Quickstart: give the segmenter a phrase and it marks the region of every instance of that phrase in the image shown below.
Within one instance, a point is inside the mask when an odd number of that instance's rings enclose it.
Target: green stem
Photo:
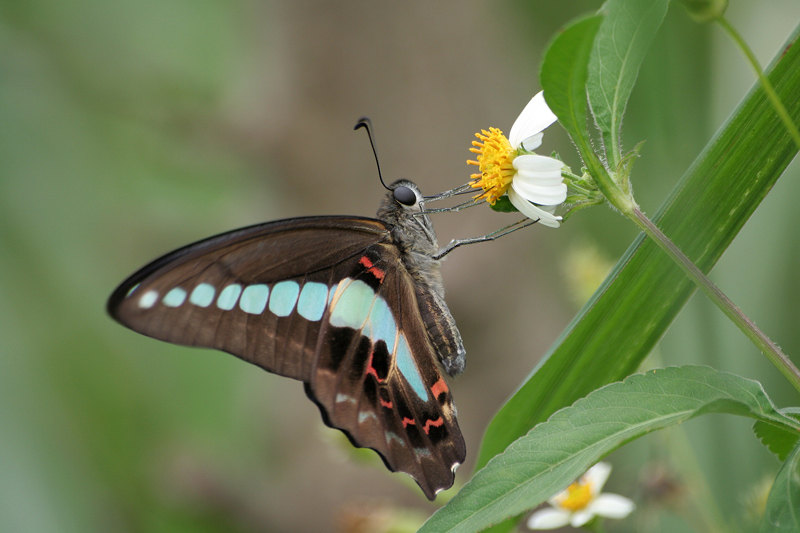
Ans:
[[[671,257],[698,286],[706,295],[767,357],[800,393],[800,371],[772,340],[759,329],[686,255],[649,219],[637,208],[634,208],[630,218]]]
[[[719,16],[716,20],[735,42],[747,59],[758,78],[762,87],[779,117],[794,140],[795,144],[800,148],[800,132],[797,127],[793,122],[772,85],[764,74],[755,56],[742,37],[729,23],[723,16]]]
[[[608,200],[613,205],[629,218],[664,250],[684,271],[706,295],[767,357],[800,393],[800,372],[778,346],[753,323],[662,231],[641,212],[635,202],[620,189],[594,155],[590,153],[587,163],[598,187]]]
[[[590,207],[597,205],[604,204],[605,200],[602,196],[600,198],[583,202],[572,206],[561,216],[565,222],[567,219],[578,211],[585,208]]]

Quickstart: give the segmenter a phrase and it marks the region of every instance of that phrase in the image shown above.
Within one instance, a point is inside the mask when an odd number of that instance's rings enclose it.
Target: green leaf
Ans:
[[[793,430],[788,430],[782,426],[777,426],[760,421],[756,421],[753,427],[754,433],[764,445],[782,461],[786,460],[789,454],[794,448],[800,438],[800,433]],[[782,414],[797,419],[797,408],[788,408],[780,410]]]
[[[540,82],[548,105],[584,155],[592,153],[586,121],[586,93],[587,65],[594,37],[602,21],[602,16],[593,16],[570,23],[550,44],[545,52],[540,74]]]
[[[535,371],[496,415],[487,429],[477,463],[478,469],[535,425],[547,419],[552,413],[605,384],[622,379],[636,370],[696,289],[677,266],[668,260],[657,246],[640,234],[603,284],[561,335]],[[705,149],[680,181],[669,198],[653,218],[662,230],[705,272],[709,272],[798,151],[757,84],[727,123]],[[795,43],[797,31],[781,49],[768,75],[795,122],[800,120],[800,48]]]
[[[703,366],[686,366],[661,369],[628,377],[622,382],[605,386],[557,413],[511,445],[472,478],[448,504],[436,512],[422,528],[420,532],[471,532],[480,530],[533,508],[566,487],[600,459],[623,444],[653,431],[677,424],[703,414],[726,413],[749,417],[798,431],[800,423],[778,412],[758,382]]]
[[[800,446],[797,446],[792,452],[777,474],[768,498],[765,513],[759,531],[763,533],[778,532],[795,532],[800,531]]]
[[[599,11],[606,16],[595,38],[588,66],[587,92],[596,124],[600,130],[610,168],[616,168],[620,158],[620,128],[624,112],[639,71],[640,66],[663,20],[669,5],[669,0],[608,0]]]

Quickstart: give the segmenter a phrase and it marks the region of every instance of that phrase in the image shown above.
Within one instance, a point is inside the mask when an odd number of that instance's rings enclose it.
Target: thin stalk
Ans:
[[[795,388],[800,392],[800,371],[772,340],[757,327],[703,272],[648,218],[636,207],[629,218],[664,250],[684,271],[719,309],[758,347]]]
[[[716,20],[720,25],[729,35],[740,49],[755,72],[761,85],[764,90],[777,114],[794,140],[795,144],[800,148],[800,132],[797,127],[793,122],[779,97],[761,68],[755,56],[740,34],[735,30],[723,16],[719,16]]]

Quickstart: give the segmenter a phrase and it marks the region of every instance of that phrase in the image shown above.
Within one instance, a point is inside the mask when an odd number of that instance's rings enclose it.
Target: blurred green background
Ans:
[[[357,461],[338,432],[325,428],[299,383],[270,375],[223,353],[170,346],[127,331],[104,315],[105,299],[119,282],[149,260],[188,242],[243,225],[292,216],[327,214],[373,215],[382,196],[365,134],[350,130],[362,114],[372,118],[385,177],[410,178],[429,194],[464,183],[472,170],[465,163],[474,131],[496,125],[505,131],[538,88],[537,73],[543,47],[559,26],[600,2],[414,0],[400,4],[374,2],[169,0],[131,2],[4,0],[0,2],[0,531],[354,531],[370,511],[415,508],[424,516],[434,509],[406,476],[388,474],[374,455]],[[534,365],[588,296],[593,281],[622,254],[636,234],[633,226],[606,208],[581,213],[557,231],[536,227],[491,244],[469,247],[450,255],[443,268],[449,303],[469,351],[467,372],[452,384],[470,456],[458,479],[466,480],[486,423]],[[651,214],[754,81],[744,61],[718,28],[695,25],[674,5],[644,67],[625,117],[625,146],[647,140],[633,178],[638,202]],[[674,477],[682,469],[704,473],[722,515],[733,521],[764,476],[773,475],[779,465],[749,433],[749,421],[706,416],[685,427],[695,454],[685,453],[682,432],[652,436],[615,454],[610,490],[636,498],[641,510],[617,530],[697,526],[690,501],[697,490]],[[799,167],[793,164],[720,262],[711,278],[793,357],[800,353],[797,303],[800,299]],[[692,299],[659,346],[651,365],[703,363],[759,380],[780,406],[799,404],[774,368],[700,295]],[[800,19],[797,0],[733,1],[728,16],[767,65]],[[441,241],[486,233],[513,220],[484,208],[434,218]],[[577,170],[579,163],[563,131],[549,130],[543,150],[556,150]]]

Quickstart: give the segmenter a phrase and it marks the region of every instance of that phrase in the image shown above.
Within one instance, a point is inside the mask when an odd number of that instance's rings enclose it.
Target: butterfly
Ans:
[[[445,300],[433,225],[424,211],[424,198],[413,182],[401,180],[390,185],[375,219],[349,216],[302,217],[259,224],[208,238],[174,251],[145,266],[122,283],[109,298],[106,310],[117,322],[139,333],[174,344],[213,348],[228,352],[269,372],[302,381],[309,398],[319,407],[324,423],[345,433],[354,446],[371,448],[379,454],[390,471],[409,473],[430,500],[454,483],[455,470],[465,460],[466,450],[451,392],[436,363],[451,377],[464,371],[465,349]]]

